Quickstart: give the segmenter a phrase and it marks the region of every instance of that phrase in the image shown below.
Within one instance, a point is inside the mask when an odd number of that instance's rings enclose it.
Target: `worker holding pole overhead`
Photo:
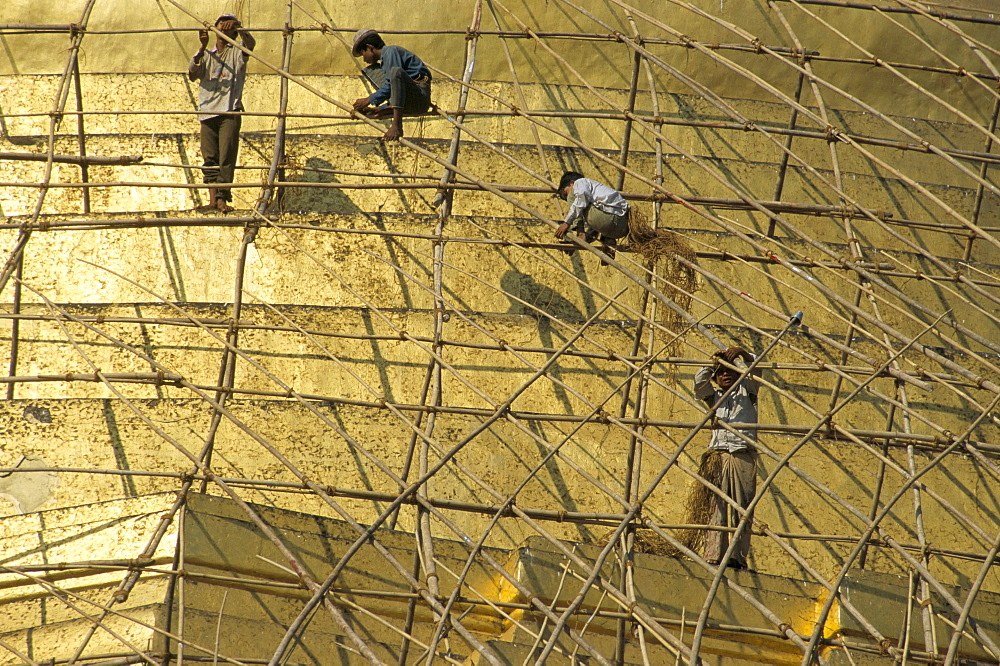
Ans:
[[[200,47],[190,62],[188,73],[189,81],[199,81],[198,102],[199,120],[201,124],[201,149],[204,162],[202,169],[205,183],[209,185],[209,202],[198,209],[204,212],[218,211],[224,213],[232,211],[232,195],[229,187],[217,187],[218,183],[233,183],[237,159],[243,107],[243,92],[249,55],[217,35],[215,47],[208,51],[209,30],[200,30],[199,35]],[[232,41],[239,37],[246,51],[253,51],[257,42],[234,14],[222,14],[215,22],[214,27]]]
[[[716,419],[736,426],[741,423],[756,423],[759,385],[757,371],[742,378],[736,362],[747,366],[756,358],[741,347],[736,346],[713,354],[713,365],[699,369],[694,380],[695,396],[714,410]],[[755,496],[757,455],[752,443],[756,440],[756,430],[730,430],[716,427],[712,432],[709,448],[702,458],[698,473],[721,490],[738,505],[745,508]],[[738,535],[723,531],[710,530],[703,533],[704,557],[710,564],[718,564],[729,546],[730,537],[740,542],[726,565],[740,569],[745,568],[750,548],[750,530],[744,528]],[[725,499],[699,485],[695,491],[698,507],[707,519],[708,526],[733,527],[739,523],[739,516]]]
[[[698,472],[699,476],[724,492],[723,496],[699,482],[689,497],[687,509],[689,523],[736,529],[735,533],[728,530],[697,530],[688,546],[703,545],[703,558],[710,563],[740,569],[746,569],[750,546],[752,515],[744,520],[733,504],[746,509],[754,499],[756,491],[757,452],[754,445],[757,439],[757,429],[740,429],[739,424],[756,424],[758,419],[759,361],[776,345],[786,332],[799,325],[803,315],[797,311],[759,358],[738,345],[713,354],[713,365],[699,369],[694,378],[695,397],[705,402],[719,424],[713,428],[708,450],[702,457]],[[729,550],[731,554],[725,564],[721,561]]]

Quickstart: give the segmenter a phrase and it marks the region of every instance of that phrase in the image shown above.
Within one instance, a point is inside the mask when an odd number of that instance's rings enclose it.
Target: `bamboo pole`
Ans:
[[[442,349],[450,342],[443,339],[443,337],[439,335],[435,335],[433,339],[421,339],[415,336],[405,340],[407,342],[418,343],[430,343],[433,348],[434,354],[431,363],[432,365],[436,363],[436,358],[441,355]],[[969,286],[969,283],[964,280],[968,279],[960,275],[955,269],[950,267],[946,268],[942,264],[941,268],[942,272],[942,279],[949,279],[964,286]],[[965,374],[959,383],[963,386],[976,386],[979,384],[973,380],[976,379]],[[535,417],[529,413],[519,414],[516,412],[509,412],[509,414],[512,418],[524,420],[530,420]],[[499,343],[495,345],[482,345],[483,348],[497,349],[506,353],[512,353],[510,349]],[[646,318],[645,313],[640,313],[640,315],[636,317],[637,326],[641,328],[641,327],[645,326]],[[864,209],[859,209],[859,214],[868,219],[874,219],[870,212]],[[641,431],[642,427],[647,427],[648,424],[639,419],[632,419],[636,421],[637,429]],[[859,274],[859,279],[856,285],[870,284],[864,275]],[[786,265],[792,265],[805,266],[810,264],[805,263],[806,260],[794,260],[801,263],[793,264],[787,261]],[[884,226],[888,224],[893,224],[896,222],[882,219],[878,221]],[[836,264],[835,260],[834,261],[826,262],[825,268],[833,268]],[[560,354],[568,357],[577,353],[575,352],[567,350]],[[234,387],[226,392],[229,394],[235,394],[240,390],[234,386]],[[865,375],[872,377],[877,376],[878,372],[877,369],[875,372],[869,371]],[[421,501],[428,503],[432,503],[431,498],[424,496]],[[597,419],[587,419],[579,422],[599,422]],[[375,406],[387,407],[387,405],[378,405],[378,401],[372,401],[371,404]],[[984,178],[985,171],[981,168],[980,173],[980,181]],[[437,265],[438,267],[443,266],[443,254]],[[620,614],[623,617],[634,617],[630,614],[624,612]],[[430,445],[430,441],[427,439],[423,439],[425,447]],[[752,209],[756,210],[753,205],[747,203],[747,209]],[[387,237],[404,237],[401,235],[397,235],[387,234]],[[822,364],[817,366],[818,369],[828,370],[830,368],[824,368]],[[631,117],[625,115],[626,122],[632,122]],[[623,170],[619,171],[621,178],[624,178],[625,171]],[[888,336],[890,332],[886,331],[883,331],[883,337]],[[931,375],[919,374],[920,377],[925,378],[929,377]],[[963,399],[969,399],[967,395],[963,393],[959,393],[963,396]],[[922,277],[919,272],[911,274],[918,277]],[[412,501],[417,502],[419,506],[423,506],[423,504],[414,499]],[[992,230],[983,229],[987,233],[993,233]],[[14,317],[15,322],[20,321],[20,317]],[[237,322],[236,324],[237,328],[242,328],[241,324]],[[425,515],[430,515],[430,511],[429,509],[425,511]],[[974,594],[969,596],[969,605],[974,595]],[[386,337],[383,339],[403,339],[401,338],[396,338]],[[98,377],[100,373],[93,373],[93,377]],[[9,386],[14,386],[14,381],[9,382]],[[913,439],[905,438],[905,441],[914,441]],[[853,307],[857,308],[859,304],[856,302]],[[887,277],[887,274],[880,273],[883,277]],[[632,352],[631,356],[636,356],[636,352]],[[868,521],[873,524],[877,524],[876,521]],[[418,413],[425,413],[425,411],[418,410]],[[525,36],[529,38],[533,38],[530,34]],[[725,253],[721,253],[723,258],[726,257]],[[615,358],[614,361],[620,361],[620,358]],[[534,128],[538,126],[533,124],[530,126]],[[441,310],[444,308],[437,307],[436,310]],[[977,222],[974,218],[973,224],[977,224]],[[376,336],[371,336],[371,339],[376,339]],[[637,362],[640,362],[640,359],[633,359]],[[428,405],[424,408],[434,408]],[[891,430],[891,425],[885,429]],[[475,184],[472,184],[473,187],[479,187]],[[969,236],[971,238],[975,237],[974,234]],[[276,327],[269,330],[278,330]],[[885,458],[885,453],[882,453],[882,457]],[[58,320],[58,318],[53,317],[53,320]],[[231,348],[227,344],[226,349]],[[910,430],[907,426],[904,430]],[[964,228],[961,224],[959,228]],[[441,235],[439,234],[439,240],[441,239]],[[853,268],[848,268],[848,270],[853,270]],[[14,374],[13,369],[10,374]],[[895,404],[891,407],[895,409]],[[787,157],[788,152],[784,153]],[[537,244],[534,246],[538,246],[542,244]],[[237,353],[235,349],[233,353]],[[838,366],[830,366],[835,368]],[[220,385],[224,383],[220,381]],[[926,563],[922,566],[926,567]],[[986,284],[981,285],[986,287]],[[959,628],[959,633],[962,631]],[[777,632],[776,633],[781,634],[781,632]],[[648,60],[644,61],[648,63]],[[839,266],[837,270],[840,270]],[[444,615],[441,616],[443,619]]]
[[[23,254],[18,260],[17,268],[15,272],[15,283],[12,307],[13,320],[11,324],[11,342],[8,375],[13,378],[17,370],[20,346],[20,324],[21,302],[22,296],[21,281],[23,277],[23,267],[24,259]],[[7,385],[6,396],[9,401],[14,398],[16,383],[12,381]]]
[[[105,156],[96,156],[84,154],[79,156],[67,155],[53,155],[51,160],[55,163],[77,164],[82,168],[91,165],[126,165],[137,164],[143,161],[143,156],[119,156],[115,157]],[[47,161],[47,155],[36,153],[10,152],[0,151],[0,159],[12,161]],[[83,113],[78,109],[79,122],[82,124]],[[87,183],[85,177],[82,182]]]
[[[913,14],[919,14],[923,12],[907,7],[880,6],[869,3],[855,2],[848,0],[775,0],[785,2],[792,2],[796,4],[837,7],[890,13]],[[959,14],[936,9],[927,9],[926,13],[943,19],[989,25],[1000,25],[1000,19],[992,16],[976,16],[965,14]]]

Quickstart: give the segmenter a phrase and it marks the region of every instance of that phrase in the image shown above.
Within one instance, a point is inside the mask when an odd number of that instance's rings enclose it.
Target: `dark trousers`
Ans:
[[[203,157],[203,182],[207,184],[216,183],[233,183],[239,144],[239,135],[242,119],[240,115],[221,115],[201,121],[201,150]],[[233,199],[229,188],[218,189],[217,198],[221,198],[228,202]]]
[[[388,72],[388,78],[390,82],[390,92],[389,105],[394,108],[401,108],[405,114],[413,114],[424,113],[429,109],[431,92],[430,87],[430,78],[426,77],[417,82],[410,78],[402,67],[393,67]]]

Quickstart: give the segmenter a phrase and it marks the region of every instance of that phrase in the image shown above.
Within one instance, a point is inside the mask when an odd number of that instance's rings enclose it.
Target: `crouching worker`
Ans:
[[[232,183],[234,178],[242,116],[237,114],[243,111],[243,93],[248,55],[217,35],[215,48],[208,52],[209,32],[203,29],[199,32],[200,48],[190,61],[188,75],[190,81],[199,81],[198,102],[204,182],[209,185],[209,203],[198,208],[202,211],[231,212],[231,189],[214,187],[215,183]],[[256,42],[250,33],[242,27],[238,18],[231,14],[223,14],[215,21],[215,27],[233,41],[238,35],[245,49],[253,52]]]
[[[617,239],[625,237],[629,232],[630,206],[618,191],[597,181],[586,178],[580,173],[572,171],[566,171],[559,182],[558,194],[564,200],[570,201],[570,207],[564,222],[558,227],[555,233],[556,238],[562,239],[570,228],[575,226],[579,239],[589,242],[600,236],[603,251],[614,259]]]
[[[717,352],[713,357],[713,366],[701,368],[696,374],[694,381],[695,396],[714,410],[717,420],[735,426],[737,433],[720,427],[713,429],[708,451],[702,457],[699,475],[719,488],[736,504],[745,509],[755,497],[757,456],[753,443],[756,439],[756,430],[737,430],[740,423],[756,423],[758,416],[757,403],[759,384],[755,372],[740,379],[741,373],[732,366],[752,363],[755,357],[740,347],[731,347],[723,352]],[[736,527],[741,519],[739,512],[715,492],[696,482],[694,490],[688,500],[688,519],[691,523],[723,527]],[[743,528],[738,532],[699,530],[703,540],[703,556],[709,563],[718,564],[729,547],[730,539],[736,539],[737,545],[726,565],[740,569],[746,568],[750,545],[751,516],[747,518]],[[735,384],[733,390],[720,402],[720,397]],[[718,388],[712,385],[713,378]]]
[[[403,116],[424,113],[431,107],[431,73],[428,67],[413,53],[399,46],[387,45],[374,29],[362,29],[355,34],[352,51],[354,57],[361,57],[368,66],[362,71],[377,89],[370,96],[357,99],[352,105],[355,110],[371,118],[392,118],[390,127],[382,137],[383,142],[397,140],[403,136]]]

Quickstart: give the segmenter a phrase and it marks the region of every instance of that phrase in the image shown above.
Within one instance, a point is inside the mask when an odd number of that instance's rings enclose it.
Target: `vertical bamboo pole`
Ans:
[[[443,235],[445,225],[452,212],[454,189],[441,191],[434,203],[440,206],[433,245],[434,342],[432,348],[435,355],[430,362],[429,375],[432,407],[440,406],[442,402],[442,377],[441,366],[437,359],[442,352],[443,327],[448,318],[443,293],[443,273],[445,246]],[[415,551],[422,555],[422,566],[429,593],[436,598],[440,595],[440,585],[434,553],[430,514],[418,505]],[[469,84],[474,73],[482,10],[482,0],[477,0],[474,6],[471,23],[467,30],[465,58],[463,68],[463,85],[460,91],[458,123],[462,122],[469,94]],[[430,443],[436,423],[436,412],[432,411],[428,416],[420,451],[419,468],[421,477],[426,477],[430,466]],[[453,133],[447,163],[452,166],[457,165],[461,139],[461,130],[457,126]],[[431,478],[416,490],[418,498],[428,499]],[[404,636],[399,665],[403,666],[409,645],[409,634]],[[455,172],[450,169],[445,169],[441,179],[442,186],[454,179]],[[435,660],[436,642],[427,653],[428,665]],[[450,619],[445,615],[439,615],[436,621],[444,628]],[[415,598],[408,609],[408,615],[413,615]]]
[[[639,68],[643,61],[639,52],[634,50],[628,103],[629,117],[625,122],[619,161],[623,168],[619,172],[616,189],[623,190],[632,130],[631,114],[635,109],[638,87]],[[635,526],[629,524],[621,538],[621,567],[619,584],[622,593],[634,601],[634,591],[631,586],[634,561],[634,546]],[[638,471],[640,467],[641,449],[638,445],[638,438],[634,435],[629,437],[624,484],[625,500],[632,503],[638,489]],[[619,666],[624,664],[627,638],[628,619],[624,617],[617,621],[615,663]],[[638,319],[630,356],[638,355],[644,330],[644,318],[650,303],[648,291],[643,291],[640,307],[642,316]],[[639,377],[633,412],[636,415],[644,413],[647,375],[645,371]],[[622,389],[622,400],[619,410],[619,418],[624,417],[627,412],[632,383],[631,375]],[[654,116],[658,107],[653,80],[650,75],[649,80]],[[632,17],[628,16],[635,40],[641,43],[641,36]],[[652,272],[656,267],[651,261],[647,261],[647,282],[652,280]],[[654,339],[652,327],[648,352],[652,352]],[[657,169],[662,170],[661,160],[657,159]],[[657,149],[661,149],[662,144],[657,138]],[[637,429],[642,432],[641,426]]]
[[[19,340],[20,318],[15,316],[12,322],[11,331],[11,347],[8,372],[9,376],[16,376],[19,352]],[[22,285],[24,258],[22,253],[17,262],[12,309],[14,315],[21,315]],[[6,396],[8,400],[13,400],[15,393],[15,383],[11,382],[7,387],[6,392]]]
[[[882,489],[885,481],[886,465],[885,460],[880,460],[877,474],[875,487],[872,493],[872,501],[868,515],[869,521],[873,521],[878,512]],[[896,404],[890,404],[887,418],[886,431],[891,431],[894,423],[896,408]],[[858,560],[858,566],[861,570],[865,568],[868,551],[868,544],[865,543]],[[883,442],[882,451],[883,457],[888,456],[889,448],[889,437]],[[896,384],[898,392],[899,383],[897,380]]]
[[[930,587],[924,577],[920,576],[918,581],[921,599],[926,601],[921,604],[921,614],[924,637],[925,650],[936,655],[938,651],[935,626],[935,616],[931,599]],[[915,484],[910,491],[914,515],[914,526],[921,549],[920,560],[926,568],[929,563],[929,556],[926,550],[928,544],[924,524],[921,491]],[[906,386],[898,384],[897,392],[900,403],[907,408],[902,415],[903,432],[912,433],[912,425],[908,409],[909,404]],[[914,446],[910,441],[907,445],[907,468],[911,475],[917,473]]]
[[[993,135],[996,131],[998,120],[998,115],[1000,115],[1000,96],[995,101],[989,125],[989,134],[984,143],[984,152],[992,152],[993,144]],[[985,190],[983,183],[978,182],[976,192],[976,199],[972,217],[972,223],[978,226],[981,213]],[[970,231],[964,255],[964,261],[971,261],[974,243],[976,238],[976,234]],[[979,172],[980,180],[985,180],[990,165],[985,161],[980,164]]]
[[[260,194],[256,208],[256,212],[263,216],[272,202],[280,198],[282,192],[274,186],[275,180],[283,169],[285,159],[288,95],[288,78],[279,76],[279,106],[272,157],[265,186]],[[287,18],[283,31],[282,62],[282,70],[289,73],[290,69],[294,30],[292,23],[292,15],[293,9],[292,0],[289,0]]]
[[[785,149],[782,153],[780,159],[778,172],[778,176],[772,200],[780,202],[783,191],[793,139],[793,135],[790,134],[786,137],[784,145]],[[800,72],[794,96],[796,102],[800,102],[805,76],[805,74]],[[788,125],[788,129],[796,129],[798,114],[798,109],[793,106]],[[766,236],[773,237],[775,233],[776,220],[770,219]]]
[[[246,265],[249,247],[254,243],[260,227],[260,222],[246,223],[238,255],[231,312],[218,375],[218,389],[214,395],[215,402],[224,408],[235,382],[238,343],[239,339],[239,323],[242,313],[244,298],[243,286],[246,275]],[[279,103],[279,117],[275,137],[275,144],[266,187],[261,194],[255,211],[262,217],[274,195],[274,179],[284,155],[285,129],[285,112],[287,108],[287,78],[282,76]],[[217,434],[223,418],[221,409],[214,408],[206,439],[204,462],[206,469],[211,467]],[[282,53],[283,65],[285,72],[290,64],[293,31],[285,30]],[[289,0],[287,25],[291,25],[292,4]],[[201,493],[207,489],[208,478],[201,483]]]
[[[83,104],[79,58],[79,53],[75,52],[73,58],[73,75],[77,115],[77,133],[79,154],[83,158],[87,157],[83,108]],[[90,187],[82,187],[83,203],[83,212],[88,215],[91,211]],[[80,165],[82,183],[89,184],[89,167],[84,159]]]

